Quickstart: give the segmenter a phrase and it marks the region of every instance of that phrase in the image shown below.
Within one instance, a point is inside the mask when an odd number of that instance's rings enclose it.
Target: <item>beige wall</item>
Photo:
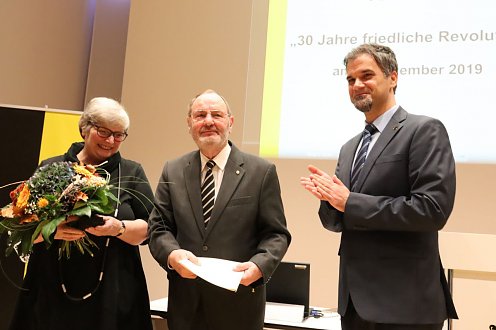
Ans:
[[[1,0],[0,5],[0,103],[26,106],[55,108],[60,109],[81,110],[84,103],[87,69],[90,50],[95,0],[80,0],[76,1],[56,0],[35,1],[23,0],[15,1]]]
[[[96,96],[106,96],[121,100],[130,0],[78,0],[74,1],[58,0],[30,1],[19,1],[0,1],[0,42],[2,49],[0,53],[0,104],[6,104],[57,109],[81,110],[89,99]]]
[[[88,11],[97,6],[106,12],[113,0],[73,1],[57,0],[21,1],[0,1],[0,40],[2,44],[0,55],[0,103],[70,109],[81,110],[86,94],[114,96],[122,86],[122,100],[130,113],[132,121],[130,135],[122,147],[124,155],[143,164],[154,187],[164,162],[195,148],[186,128],[186,105],[192,96],[206,88],[216,89],[228,99],[236,117],[232,140],[245,150],[257,151],[242,138],[254,132],[243,131],[253,117],[244,115],[260,108],[260,95],[253,91],[263,88],[258,74],[263,71],[263,58],[250,57],[250,52],[264,47],[251,44],[253,33],[264,32],[267,0],[215,0],[203,1],[187,0],[177,1],[165,0],[135,1],[131,3],[126,54],[116,54],[111,44],[114,34],[102,36],[97,32],[113,30],[116,23],[123,24],[121,19],[103,19],[97,23],[96,38],[90,66],[89,43],[92,25]],[[336,306],[339,235],[328,232],[321,227],[317,214],[318,203],[298,186],[298,179],[305,171],[307,160],[273,160],[278,168],[287,218],[293,241],[285,260],[311,262],[311,304],[319,306]],[[492,208],[496,196],[489,183],[496,182],[495,165],[470,166],[461,164],[458,168],[458,187],[456,207],[447,229],[452,231],[451,224],[460,223],[467,232],[480,232],[480,226],[473,227],[474,219],[481,219],[485,230],[494,228],[495,224]],[[471,266],[466,270],[455,271],[454,297],[462,320],[454,322],[454,329],[486,329],[490,323],[496,323],[496,270],[489,266],[482,272]],[[464,268],[466,263],[456,265],[458,260],[495,259],[496,246],[479,244],[484,240],[477,236],[461,237],[442,238],[443,258],[448,264]],[[167,281],[164,273],[150,256],[147,247],[142,247],[143,260],[152,300],[167,295]],[[312,163],[333,172],[335,161],[319,160]],[[105,66],[111,56],[106,51],[118,56],[111,74]],[[116,41],[115,47],[123,49],[123,44]],[[252,3],[256,14],[252,23]],[[125,10],[115,10],[120,15],[126,15]],[[86,86],[88,64],[91,68]],[[117,33],[122,37],[123,33],[120,28]]]
[[[90,56],[88,68],[87,82],[85,92],[85,103],[89,101],[92,97],[103,96],[113,98],[120,101],[122,93],[122,86],[127,38],[130,6],[131,0],[97,0],[96,2]]]

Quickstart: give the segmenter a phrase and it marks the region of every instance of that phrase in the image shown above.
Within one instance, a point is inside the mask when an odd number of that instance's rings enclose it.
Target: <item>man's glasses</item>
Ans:
[[[98,136],[102,137],[103,138],[107,138],[111,136],[112,135],[115,141],[120,142],[124,141],[127,137],[129,133],[123,132],[114,132],[106,128],[98,126],[92,123],[90,124],[96,129]]]
[[[205,120],[207,117],[209,113],[213,121],[221,121],[225,119],[225,118],[229,116],[230,115],[226,113],[221,111],[216,110],[210,111],[198,110],[191,113],[192,120],[196,122],[200,122]]]

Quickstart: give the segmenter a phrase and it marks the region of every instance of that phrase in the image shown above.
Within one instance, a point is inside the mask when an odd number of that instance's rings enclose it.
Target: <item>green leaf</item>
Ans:
[[[101,204],[105,204],[104,205],[108,203],[108,199],[104,189],[98,189],[95,193],[95,195],[93,196],[97,197],[98,200],[100,200]]]
[[[103,206],[96,204],[90,204],[90,208],[94,211],[99,214],[109,214],[113,212],[114,211],[114,207],[110,205],[104,206]]]
[[[42,229],[49,221],[48,219],[45,220],[40,222],[36,228],[31,238],[33,242],[39,235]]]
[[[55,232],[57,227],[61,222],[65,220],[65,216],[60,216],[60,217],[53,219],[50,221],[42,228],[41,232],[45,242],[49,247],[52,243],[52,240],[51,235]]]
[[[86,206],[75,209],[72,210],[67,213],[69,215],[81,216],[85,216],[90,217],[91,215],[91,207],[88,205],[84,205]]]
[[[17,221],[17,219],[9,218],[4,218],[0,223],[0,233],[2,233],[7,230],[11,230]]]
[[[33,226],[29,226],[31,227],[21,230],[11,231],[10,235],[7,239],[7,247],[5,251],[5,255],[8,256],[13,252],[15,244],[17,244],[18,255],[27,255],[31,252],[33,243],[31,239],[34,228]]]
[[[78,201],[74,204],[73,210],[74,209],[75,209],[83,207],[87,205],[87,202],[80,200]]]
[[[6,229],[6,223],[3,219],[1,222],[0,220],[0,236]]]
[[[28,231],[27,231],[22,234],[22,238],[21,243],[18,247],[18,254],[22,256],[24,255],[28,255],[32,252],[33,242],[31,238],[32,236],[32,232]]]
[[[105,190],[105,193],[107,197],[115,202],[119,202],[118,198],[110,191],[109,190]]]

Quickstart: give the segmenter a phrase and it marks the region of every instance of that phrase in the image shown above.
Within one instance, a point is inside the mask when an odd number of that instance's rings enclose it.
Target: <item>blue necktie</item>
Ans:
[[[363,167],[365,163],[369,145],[371,141],[372,136],[377,130],[375,126],[371,124],[367,124],[362,134],[362,143],[360,149],[357,154],[355,159],[354,164],[351,175],[351,191],[355,191],[356,185],[358,181],[358,178]]]
[[[212,169],[216,165],[213,160],[209,160],[206,164],[207,168],[205,178],[201,187],[201,193],[203,213],[205,227],[206,227],[210,219],[215,199],[215,186],[213,174]]]

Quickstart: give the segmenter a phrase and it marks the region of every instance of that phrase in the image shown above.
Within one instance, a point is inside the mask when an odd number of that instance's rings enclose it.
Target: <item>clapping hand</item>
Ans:
[[[350,193],[350,191],[336,175],[331,176],[313,165],[309,165],[308,168],[311,174],[307,177],[301,177],[300,182],[302,186],[320,200],[329,202],[333,207],[342,212],[344,212],[345,206]]]

